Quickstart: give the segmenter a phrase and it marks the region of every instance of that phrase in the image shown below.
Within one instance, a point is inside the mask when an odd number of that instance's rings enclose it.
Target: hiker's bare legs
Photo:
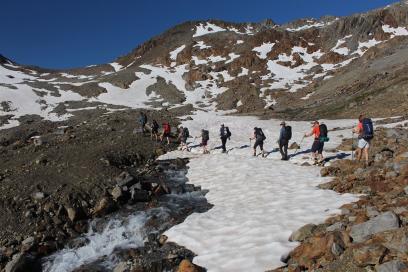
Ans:
[[[365,148],[363,149],[365,161],[368,166],[369,157],[368,154],[369,148]]]

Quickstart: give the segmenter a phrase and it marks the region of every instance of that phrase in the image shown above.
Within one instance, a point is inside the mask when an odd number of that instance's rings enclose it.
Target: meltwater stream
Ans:
[[[48,272],[69,272],[87,265],[96,265],[108,271],[112,270],[120,260],[119,257],[120,251],[132,248],[139,248],[143,247],[147,238],[150,233],[162,233],[181,219],[181,221],[192,212],[196,211],[200,212],[208,209],[208,203],[200,190],[194,191],[190,185],[186,185],[187,179],[186,175],[187,171],[185,164],[180,166],[180,164],[173,161],[160,161],[157,166],[161,169],[162,177],[160,177],[165,183],[172,193],[158,198],[158,207],[148,209],[141,211],[132,206],[125,207],[119,212],[111,216],[108,220],[100,219],[95,220],[90,224],[90,228],[87,234],[76,240],[85,241],[81,246],[72,248],[66,248],[48,257],[43,260],[43,271]],[[156,224],[149,224],[153,219]]]

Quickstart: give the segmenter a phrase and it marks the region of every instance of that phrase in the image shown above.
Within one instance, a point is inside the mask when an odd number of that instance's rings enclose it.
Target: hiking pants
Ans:
[[[227,137],[221,137],[222,147],[223,152],[226,152],[226,147]]]
[[[288,147],[288,141],[286,140],[280,140],[279,143],[279,148],[281,155],[283,159],[288,159],[288,151],[287,153]]]

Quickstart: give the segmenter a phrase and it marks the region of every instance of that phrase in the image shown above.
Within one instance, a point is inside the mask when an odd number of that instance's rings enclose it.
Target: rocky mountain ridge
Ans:
[[[376,117],[402,115],[408,113],[408,106],[403,102],[408,96],[406,75],[408,42],[408,3],[402,2],[362,14],[357,14],[346,17],[324,17],[320,19],[303,19],[280,26],[269,20],[259,23],[246,23],[236,24],[213,20],[183,23],[144,43],[112,63],[67,70],[51,70],[19,65],[3,57],[0,58],[0,124],[4,128],[18,125],[18,119],[26,115],[38,115],[45,119],[57,121],[68,118],[80,110],[102,109],[110,112],[127,108],[139,108],[181,110],[185,108],[200,110],[222,110],[231,113],[255,114],[267,117],[282,117],[300,119],[339,117],[350,117],[363,110]]]

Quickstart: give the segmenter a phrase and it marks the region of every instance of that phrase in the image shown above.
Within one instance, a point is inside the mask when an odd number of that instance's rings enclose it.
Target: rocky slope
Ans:
[[[391,129],[377,129],[370,158],[370,166],[366,167],[354,161],[346,160],[340,160],[321,170],[323,176],[335,176],[331,182],[321,185],[321,189],[330,189],[342,193],[353,193],[362,194],[359,201],[341,207],[342,214],[327,219],[325,223],[319,225],[309,224],[294,232],[290,238],[293,242],[298,240],[301,244],[283,259],[288,265],[275,271],[350,271],[354,272],[373,271],[383,272],[388,271],[408,271],[408,212],[407,208],[408,180],[408,132],[406,128],[399,127]],[[344,149],[351,146],[351,142],[347,139],[339,149]]]
[[[238,24],[216,21],[205,21],[187,22],[177,26],[139,46],[127,55],[120,57],[113,63],[60,71],[18,65],[4,57],[0,57],[0,123],[6,126],[14,126],[23,115],[35,114],[49,120],[62,120],[68,118],[79,108],[91,109],[102,108],[109,110],[121,108],[162,108],[181,109],[185,107],[208,110],[232,110],[237,113],[256,114],[268,117],[286,116],[291,118],[334,117],[349,117],[363,110],[374,116],[400,115],[408,112],[407,103],[400,103],[408,98],[407,82],[408,4],[404,1],[384,8],[342,18],[326,17],[319,19],[305,19],[279,26],[268,20],[260,23]]]

